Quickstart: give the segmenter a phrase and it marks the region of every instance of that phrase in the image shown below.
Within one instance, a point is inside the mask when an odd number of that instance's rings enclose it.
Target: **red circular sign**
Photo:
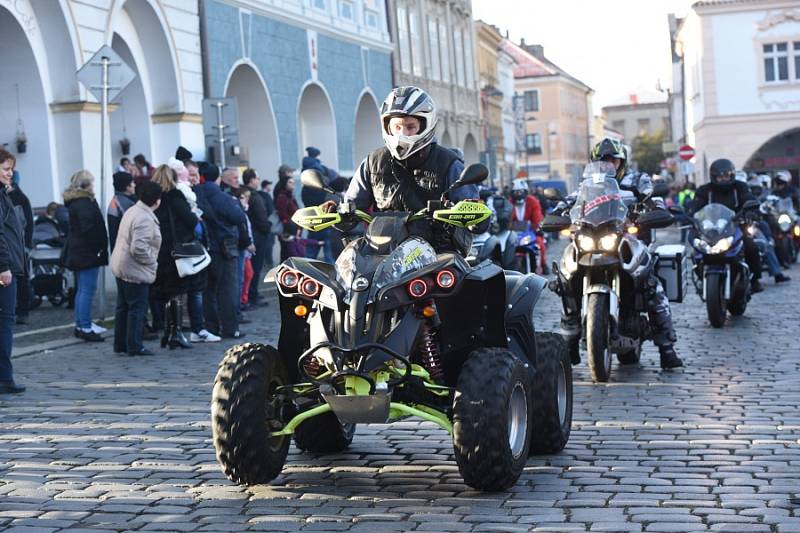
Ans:
[[[694,148],[688,145],[684,145],[679,149],[678,154],[681,159],[686,161],[691,160],[695,156],[695,152]]]

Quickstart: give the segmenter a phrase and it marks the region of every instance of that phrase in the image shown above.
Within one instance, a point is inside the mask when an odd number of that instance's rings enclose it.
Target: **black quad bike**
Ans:
[[[337,453],[349,447],[358,423],[384,423],[412,416],[436,423],[453,435],[455,460],[467,485],[480,490],[501,491],[515,484],[530,453],[554,453],[561,450],[569,439],[572,415],[572,381],[570,360],[559,334],[535,332],[532,312],[545,284],[543,277],[507,272],[487,260],[473,267],[458,253],[437,253],[427,240],[417,235],[461,232],[491,216],[487,207],[476,201],[449,202],[444,194],[441,201],[433,201],[417,213],[386,212],[369,215],[343,201],[334,214],[315,206],[296,211],[292,221],[312,231],[334,226],[341,230],[366,221],[366,234],[347,245],[334,265],[303,258],[290,258],[267,275],[276,282],[280,297],[281,327],[278,347],[248,343],[230,348],[219,366],[213,392],[211,414],[214,446],[223,471],[234,482],[246,484],[269,483],[282,472],[292,435],[299,449],[314,453]],[[450,189],[482,181],[487,173],[485,167],[473,164]],[[324,187],[315,171],[302,173],[303,186]]]

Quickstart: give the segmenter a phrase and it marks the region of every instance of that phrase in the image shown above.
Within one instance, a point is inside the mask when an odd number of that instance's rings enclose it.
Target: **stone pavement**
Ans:
[[[800,519],[790,501],[799,492],[800,458],[800,351],[796,334],[800,268],[788,286],[776,287],[768,280],[765,292],[755,296],[745,316],[713,331],[695,294],[674,307],[679,352],[688,365],[684,370],[661,374],[653,345],[647,347],[641,367],[614,367],[610,384],[592,384],[585,363],[575,368],[575,410],[572,437],[562,454],[531,458],[518,484],[506,494],[479,494],[464,485],[457,471],[448,434],[431,424],[412,421],[359,427],[351,449],[339,456],[316,457],[293,450],[283,474],[271,486],[239,487],[226,480],[216,462],[210,437],[209,402],[216,366],[226,345],[203,345],[189,351],[162,351],[153,358],[130,358],[111,355],[111,343],[79,345],[14,360],[18,378],[29,387],[25,395],[0,397],[0,531],[157,531],[439,531],[800,532]],[[274,342],[278,323],[274,305],[254,314],[247,340]],[[559,301],[549,291],[539,304],[537,316],[540,331],[556,327]]]

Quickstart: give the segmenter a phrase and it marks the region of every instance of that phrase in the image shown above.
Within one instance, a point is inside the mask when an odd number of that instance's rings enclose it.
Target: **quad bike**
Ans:
[[[477,201],[448,202],[445,192],[441,201],[432,201],[417,213],[384,212],[368,215],[344,200],[333,214],[315,206],[297,210],[292,220],[300,226],[315,231],[329,227],[346,230],[361,222],[369,223],[365,235],[347,245],[334,265],[303,258],[290,258],[267,275],[277,283],[282,320],[278,347],[249,343],[230,348],[219,366],[212,397],[213,442],[223,471],[232,481],[245,484],[268,483],[277,477],[285,464],[292,434],[299,449],[314,453],[337,453],[350,446],[357,424],[390,422],[412,416],[433,422],[452,434],[456,461],[466,484],[479,490],[500,491],[515,484],[530,453],[556,453],[564,447],[569,437],[572,415],[572,385],[570,360],[559,334],[534,332],[533,309],[545,284],[543,277],[507,272],[487,260],[473,267],[458,253],[437,253],[429,242],[410,231],[423,227],[435,232],[463,232],[491,216],[488,208]],[[486,168],[473,164],[449,190],[485,179]],[[314,170],[300,175],[304,186],[325,188]]]

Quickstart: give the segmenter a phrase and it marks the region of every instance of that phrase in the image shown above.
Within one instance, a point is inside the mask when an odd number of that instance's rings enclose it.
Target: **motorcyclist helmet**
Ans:
[[[626,175],[628,167],[628,157],[626,148],[620,141],[607,137],[602,140],[593,147],[590,154],[591,161],[606,161],[613,162],[615,159],[620,161],[616,171],[615,177],[619,180]]]
[[[769,190],[771,187],[771,181],[772,181],[770,176],[766,174],[760,174],[755,177],[759,180],[763,190]]]
[[[437,122],[437,110],[434,102],[427,92],[415,86],[402,86],[392,90],[383,102],[381,109],[381,120],[383,141],[394,159],[404,160],[424,149],[432,143]],[[419,121],[419,127],[415,134],[410,135],[390,130],[390,120],[396,117],[413,117]]]
[[[741,170],[737,170],[735,173],[735,180],[743,183],[747,183],[748,179],[747,173]]]
[[[789,171],[785,170],[780,171],[776,172],[774,179],[775,186],[778,188],[782,188],[787,185],[791,184],[791,175]]]
[[[529,188],[526,180],[522,179],[515,179],[512,183],[511,197],[514,204],[519,205],[524,204],[526,199],[529,194]]]
[[[750,191],[757,199],[762,195],[764,190],[763,183],[759,176],[755,176],[757,177],[750,178],[747,182]]]
[[[730,189],[734,187],[735,183],[735,165],[729,160],[724,158],[713,161],[709,168],[712,188],[719,190],[724,189]]]

